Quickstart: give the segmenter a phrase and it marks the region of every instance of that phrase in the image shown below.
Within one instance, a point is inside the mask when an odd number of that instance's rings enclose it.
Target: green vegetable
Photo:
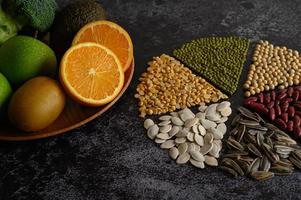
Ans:
[[[212,37],[206,38],[199,39],[183,45],[182,48],[178,49],[173,52],[174,56],[177,58],[190,68],[198,73],[210,82],[221,89],[228,94],[232,94],[236,91],[238,84],[242,71],[243,66],[246,59],[247,53],[249,46],[249,40],[236,37]]]
[[[42,32],[46,31],[52,25],[55,15],[56,8],[57,6],[55,0],[4,0],[0,1],[1,5],[0,12],[0,44],[2,44],[8,39],[16,35],[19,30],[24,26],[29,26],[34,28]]]

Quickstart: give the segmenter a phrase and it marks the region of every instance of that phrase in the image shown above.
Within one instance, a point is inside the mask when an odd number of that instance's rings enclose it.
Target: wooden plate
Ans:
[[[100,107],[85,107],[78,104],[70,100],[68,100],[67,104],[63,112],[54,123],[47,128],[41,131],[32,133],[26,133],[19,130],[15,128],[9,124],[5,125],[1,125],[0,130],[0,140],[9,141],[25,141],[38,139],[45,138],[65,133],[66,132],[79,127],[87,123],[101,115],[115,104],[120,97],[121,97],[128,87],[132,79],[134,71],[134,60],[129,69],[125,73],[125,82],[122,90],[118,96],[110,103],[104,106]]]

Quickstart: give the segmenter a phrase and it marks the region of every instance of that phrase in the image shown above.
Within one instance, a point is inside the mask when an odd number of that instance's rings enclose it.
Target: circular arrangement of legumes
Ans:
[[[260,41],[256,46],[253,56],[253,62],[249,67],[247,79],[242,87],[245,91],[244,107],[240,107],[231,124],[227,127],[228,118],[232,115],[231,103],[226,94],[235,94],[249,48],[249,40],[236,37],[210,37],[196,40],[183,45],[180,49],[174,50],[174,58],[165,54],[153,58],[146,72],[142,74],[135,96],[139,101],[139,109],[141,117],[156,115],[143,121],[147,137],[159,145],[161,149],[166,150],[170,157],[178,164],[190,163],[194,167],[202,169],[206,166],[217,167],[235,177],[244,175],[262,181],[276,176],[291,175],[295,169],[301,169],[301,147],[298,142],[301,137],[301,82],[301,59],[298,52],[287,48],[275,46],[265,41]],[[226,149],[222,151],[224,142]]]

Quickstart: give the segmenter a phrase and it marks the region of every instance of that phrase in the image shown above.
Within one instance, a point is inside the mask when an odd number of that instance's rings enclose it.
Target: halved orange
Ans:
[[[60,79],[63,86],[69,95],[76,101],[83,105],[90,106],[100,106],[110,102],[118,95],[122,88],[124,83],[124,73],[120,62],[115,54],[107,48],[101,45],[94,43],[81,43],[70,48],[65,54],[62,59],[60,69]]]
[[[72,46],[80,43],[89,42],[97,43],[102,45],[108,48],[116,54],[120,61],[124,72],[129,68],[133,59],[133,46],[132,41],[129,35],[123,28],[116,24],[112,22],[104,20],[93,22],[84,26],[76,35],[73,41]]]

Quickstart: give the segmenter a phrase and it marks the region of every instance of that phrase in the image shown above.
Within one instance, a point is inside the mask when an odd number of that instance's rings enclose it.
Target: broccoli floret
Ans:
[[[57,6],[55,0],[4,0],[0,0],[0,4],[2,2],[2,8],[0,11],[0,44],[1,44],[12,36],[16,35],[19,30],[24,26],[29,26],[34,28],[42,32],[46,31],[52,24],[55,17],[55,13]]]

